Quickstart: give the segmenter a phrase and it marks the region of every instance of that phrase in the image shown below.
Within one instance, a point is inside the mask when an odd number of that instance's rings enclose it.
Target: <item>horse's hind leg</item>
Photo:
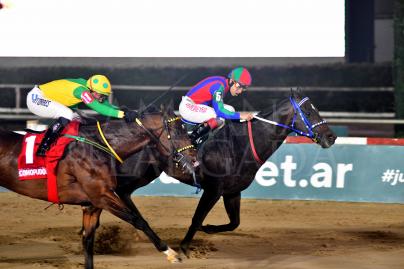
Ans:
[[[240,206],[241,194],[239,191],[238,193],[226,195],[223,196],[223,199],[226,211],[230,220],[230,223],[222,225],[208,225],[202,226],[202,231],[211,234],[228,231],[232,231],[234,230],[239,226],[240,222]]]
[[[82,208],[83,212],[82,242],[84,251],[85,261],[85,269],[93,269],[93,253],[95,233],[96,230],[99,226],[99,219],[102,209],[96,208],[92,206],[87,206]]]

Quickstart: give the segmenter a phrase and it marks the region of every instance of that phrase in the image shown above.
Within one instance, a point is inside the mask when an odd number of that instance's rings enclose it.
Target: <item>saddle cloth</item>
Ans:
[[[23,139],[21,151],[18,160],[18,166],[19,180],[47,179],[48,196],[48,200],[55,203],[59,203],[57,188],[56,173],[56,169],[58,162],[61,158],[67,145],[75,139],[63,136],[64,134],[77,135],[78,133],[80,123],[77,121],[72,121],[64,130],[54,145],[50,148],[45,157],[40,156],[36,156],[36,152],[46,132],[38,133],[33,133],[27,132]]]

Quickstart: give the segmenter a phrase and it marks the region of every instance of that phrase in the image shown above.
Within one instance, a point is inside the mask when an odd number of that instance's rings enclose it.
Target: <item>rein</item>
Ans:
[[[102,131],[99,121],[97,121],[97,126],[100,134],[104,142],[110,151],[117,160],[121,163],[123,163],[123,161],[120,157],[110,145],[106,139]]]
[[[300,106],[310,99],[307,97],[304,98],[298,103],[294,100],[292,96],[289,98],[294,110],[294,114],[292,122],[290,126],[263,118],[255,115],[254,118],[260,121],[277,126],[279,126],[292,131],[301,136],[305,136],[312,139],[313,142],[318,143],[317,134],[313,132],[313,129],[323,124],[327,123],[325,119],[315,124],[311,124],[308,118],[304,114]],[[260,164],[264,163],[258,155],[255,148],[252,131],[252,126],[251,121],[247,121],[248,128],[249,140],[252,152],[255,160]],[[300,130],[295,128],[295,124],[297,115],[299,115],[305,126],[307,130],[307,132]]]
[[[315,142],[317,142],[317,137],[315,133],[314,134],[313,129],[323,124],[327,123],[326,120],[321,121],[315,124],[311,124],[301,109],[301,105],[305,103],[305,102],[310,99],[307,97],[303,98],[298,104],[292,97],[290,97],[290,101],[294,109],[294,115],[291,126],[265,119],[255,115],[254,118],[257,118],[256,119],[273,125],[282,127],[290,130],[301,136],[305,136],[312,139]],[[309,132],[305,132],[294,127],[296,120],[297,115],[298,113],[300,117],[304,123],[306,128]]]
[[[247,124],[248,124],[248,128],[249,140],[252,152],[255,159],[258,163],[262,165],[264,163],[259,156],[256,151],[253,139],[252,128],[251,121],[248,121]]]

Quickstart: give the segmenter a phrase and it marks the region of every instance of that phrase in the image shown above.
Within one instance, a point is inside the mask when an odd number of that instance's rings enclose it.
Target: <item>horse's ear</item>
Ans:
[[[295,98],[295,90],[292,88],[290,88],[291,94],[290,92],[291,97]]]
[[[163,114],[164,113],[166,112],[166,108],[164,104],[160,104],[160,110]]]
[[[174,104],[172,98],[169,103],[165,105],[167,105],[167,113],[172,114],[174,114]]]
[[[306,96],[305,95],[302,88],[301,87],[297,87],[296,94],[297,92],[298,96],[302,98],[302,96]]]
[[[139,103],[139,111],[143,111],[147,108],[146,107],[144,103],[143,100],[140,100]]]

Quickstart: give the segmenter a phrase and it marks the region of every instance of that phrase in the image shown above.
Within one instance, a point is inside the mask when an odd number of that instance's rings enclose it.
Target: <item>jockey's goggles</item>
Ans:
[[[249,87],[238,82],[235,82],[236,87],[242,90],[242,91],[246,91],[248,88]]]

